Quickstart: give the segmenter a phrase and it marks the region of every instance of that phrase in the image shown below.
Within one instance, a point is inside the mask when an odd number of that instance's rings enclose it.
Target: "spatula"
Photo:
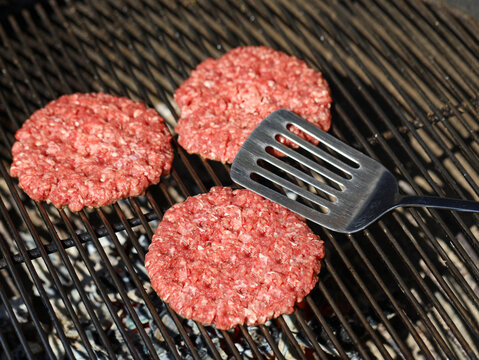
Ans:
[[[479,202],[426,196],[405,196],[400,194],[397,181],[393,174],[378,162],[311,124],[288,110],[278,110],[269,115],[257,126],[244,143],[236,156],[231,168],[231,178],[237,183],[267,198],[320,225],[336,232],[349,233],[360,231],[392,209],[403,206],[428,207],[475,212],[479,212]],[[293,126],[320,142],[317,146],[291,132]],[[285,139],[297,145],[297,149],[283,143]]]

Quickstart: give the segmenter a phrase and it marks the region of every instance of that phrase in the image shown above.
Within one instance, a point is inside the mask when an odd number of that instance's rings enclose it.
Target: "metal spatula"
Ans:
[[[337,232],[350,233],[361,230],[392,209],[402,206],[431,207],[464,211],[479,212],[479,202],[424,196],[404,196],[399,194],[397,180],[383,165],[316,127],[293,113],[285,110],[278,110],[266,117],[255,129],[243,144],[231,167],[231,178],[237,183],[271,200],[320,225]],[[316,146],[291,132],[291,127],[295,127],[319,141],[320,145]],[[284,138],[297,145],[296,149],[283,144]],[[278,157],[278,151],[284,155]]]

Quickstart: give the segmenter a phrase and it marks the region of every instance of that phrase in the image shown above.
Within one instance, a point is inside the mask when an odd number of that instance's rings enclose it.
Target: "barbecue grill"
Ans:
[[[242,45],[265,45],[296,56],[322,72],[330,85],[334,101],[332,134],[383,163],[399,179],[402,192],[479,200],[479,30],[478,21],[440,2],[408,0],[324,0],[306,1],[200,0],[162,1],[107,0],[97,1],[47,0],[10,8],[0,16],[0,175],[0,359],[86,358],[141,359],[363,359],[477,358],[479,354],[479,221],[478,215],[428,209],[404,209],[393,211],[361,233],[347,236],[310,225],[326,243],[327,254],[317,286],[293,313],[254,327],[241,326],[226,332],[179,317],[153,292],[144,268],[144,256],[159,219],[171,205],[217,185],[232,186],[228,166],[187,154],[174,142],[175,156],[172,173],[140,197],[123,200],[111,206],[74,213],[30,200],[8,174],[14,133],[32,112],[64,93],[101,91],[129,97],[155,107],[173,130],[178,116],[172,93],[200,61]]]

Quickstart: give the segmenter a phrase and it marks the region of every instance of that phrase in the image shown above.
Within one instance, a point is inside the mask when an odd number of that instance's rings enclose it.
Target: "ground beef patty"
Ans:
[[[206,158],[231,163],[243,142],[260,121],[272,112],[281,108],[292,111],[317,126],[326,131],[330,128],[330,109],[331,99],[328,85],[320,73],[310,68],[301,60],[266,47],[250,47],[235,48],[218,59],[208,59],[201,63],[186,81],[175,91],[175,99],[182,111],[176,130],[179,136],[178,143],[190,153],[198,153]]]
[[[296,302],[302,300],[315,285],[320,267],[320,261],[324,256],[323,242],[309,229],[304,220],[285,208],[261,197],[248,190],[233,190],[229,188],[214,187],[209,193],[188,198],[185,202],[175,205],[166,212],[154,235],[146,259],[146,267],[153,287],[162,299],[182,316],[208,324],[213,324],[219,329],[228,329],[240,324],[256,325],[281,314],[291,313]]]
[[[32,199],[49,201],[59,208],[68,205],[72,211],[79,211],[85,206],[97,207],[112,203],[121,198],[139,195],[151,184],[159,182],[160,176],[170,171],[173,155],[171,144],[171,137],[162,119],[156,111],[132,100],[100,93],[65,95],[49,103],[46,107],[35,112],[16,133],[16,140],[12,149],[13,162],[10,171],[11,175],[19,178],[19,185]]]

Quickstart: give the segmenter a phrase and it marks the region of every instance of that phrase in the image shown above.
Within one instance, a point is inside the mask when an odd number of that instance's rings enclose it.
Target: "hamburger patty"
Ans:
[[[208,193],[188,198],[185,202],[174,205],[165,214],[154,235],[145,260],[145,264],[153,287],[163,301],[167,302],[179,315],[207,324],[213,324],[219,329],[228,329],[240,324],[256,325],[283,314],[291,313],[296,302],[301,301],[315,286],[320,268],[320,261],[324,256],[323,242],[310,230],[303,219],[283,207],[247,190],[233,190],[229,188],[215,187]]]
[[[191,75],[175,92],[175,99],[181,111],[181,115],[176,129],[179,144],[189,152],[199,154],[209,159],[232,163],[236,154],[244,141],[261,120],[274,111],[283,108],[294,112],[325,131],[330,128],[331,120],[330,109],[331,99],[328,85],[319,72],[312,69],[299,59],[263,46],[257,47],[251,46],[237,48],[227,53],[218,59],[208,59],[202,62]]]
[[[159,182],[161,175],[169,173],[173,158],[171,136],[162,119],[154,109],[147,109],[145,105],[123,97],[117,97],[101,93],[65,95],[51,102],[42,109],[35,111],[17,132],[15,136],[17,140],[12,147],[13,162],[10,171],[11,175],[19,178],[19,186],[34,200],[46,200],[59,208],[67,205],[71,211],[79,211],[85,206],[97,207],[112,203],[121,198],[142,194],[148,186]]]

